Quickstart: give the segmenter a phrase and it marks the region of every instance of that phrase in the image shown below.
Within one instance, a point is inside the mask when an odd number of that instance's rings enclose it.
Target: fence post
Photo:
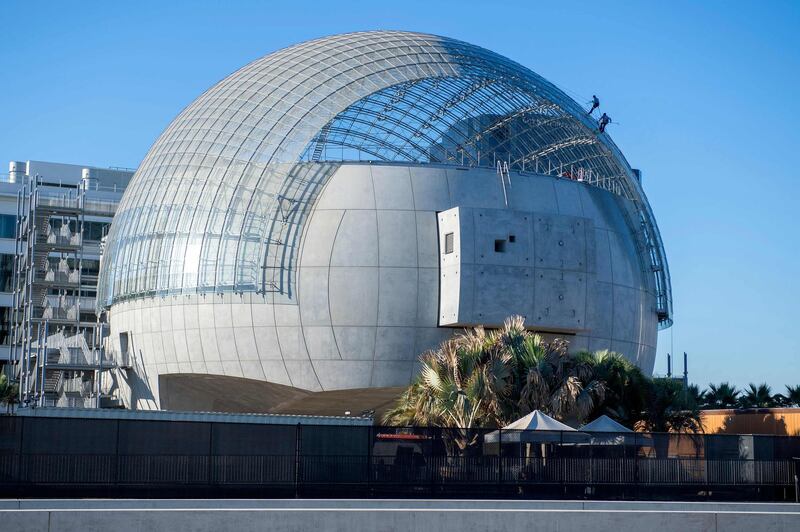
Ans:
[[[708,438],[710,438],[710,435],[704,434],[701,439],[703,447],[703,455],[704,465],[703,472],[706,496],[706,500],[710,500],[710,487],[711,481],[709,473]],[[696,454],[697,457],[697,451]]]
[[[372,492],[371,487],[373,463],[372,455],[374,442],[373,433],[372,435],[373,426],[369,426],[367,429],[367,462],[366,466],[367,480],[367,493],[370,498],[372,497]]]
[[[561,464],[560,471],[560,476],[562,491],[561,489],[562,497],[566,495],[566,486],[565,471],[566,463],[563,457],[563,451],[562,453],[564,443],[563,440],[563,431],[560,431],[560,436],[559,455],[558,459]]]
[[[502,485],[504,479],[503,470],[502,447],[502,428],[498,428],[498,484]]]
[[[776,439],[774,435],[770,437],[771,450],[772,470],[772,475],[771,480],[772,492],[770,496],[774,501],[775,496],[776,497],[779,490],[779,474],[778,461],[777,457],[778,455],[777,450]]]
[[[208,483],[210,487],[213,483],[213,445],[214,423],[209,421],[209,439],[208,456],[207,458],[208,462],[207,469]]]
[[[120,429],[120,419],[116,419],[116,438],[114,452],[115,452],[114,461],[114,483],[116,488],[119,489],[120,482],[119,479],[120,474],[119,473],[120,468],[119,465],[119,451]]]
[[[300,455],[302,432],[302,427],[299,422],[296,426],[296,443],[295,447],[294,468],[294,478],[295,498],[299,498],[300,469]]]
[[[429,475],[429,491],[432,497],[434,493],[435,481],[435,474],[437,469],[437,465],[435,459],[432,452],[428,461]],[[429,439],[431,450],[433,446],[433,441],[442,441],[443,439],[441,430],[433,427],[426,427],[425,431]],[[445,445],[445,462],[449,459]]]
[[[641,442],[637,441],[641,438],[638,432],[635,436],[635,443],[638,443],[633,447],[635,448],[634,457],[634,491],[636,498],[639,498],[639,454],[640,450]]]
[[[20,416],[16,419],[20,419],[20,433],[18,454],[17,469],[17,473],[16,477],[18,486],[22,485],[22,476],[23,446],[24,440],[25,416]]]

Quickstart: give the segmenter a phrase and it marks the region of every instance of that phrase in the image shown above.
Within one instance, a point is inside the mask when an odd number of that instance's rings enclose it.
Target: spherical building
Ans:
[[[614,144],[580,105],[535,73],[497,54],[460,41],[415,33],[379,31],[332,36],[296,45],[261,58],[222,80],[182,111],[152,146],[126,191],[109,234],[100,279],[100,301],[108,309],[110,349],[127,355],[131,362],[121,384],[132,408],[153,408],[328,413],[378,408],[412,380],[418,355],[469,325],[497,326],[510,314],[524,315],[529,328],[569,339],[573,349],[614,349],[652,372],[658,327],[671,324],[670,278],[657,227],[638,177]]]

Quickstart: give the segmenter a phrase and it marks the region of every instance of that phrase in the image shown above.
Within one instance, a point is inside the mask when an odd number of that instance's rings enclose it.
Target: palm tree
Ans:
[[[606,350],[592,352],[580,352],[575,357],[591,365],[594,377],[605,384],[605,396],[604,401],[598,402],[595,409],[588,417],[595,418],[605,414],[631,429],[640,421],[647,406],[648,379],[637,366],[620,354]]]
[[[454,441],[462,450],[476,442],[476,436],[472,428],[484,426],[494,426],[502,417],[504,399],[508,396],[511,379],[510,353],[503,347],[499,333],[487,333],[481,328],[475,328],[442,343],[438,349],[424,353],[420,358],[422,367],[417,379],[404,393],[392,409],[385,414],[384,422],[391,424],[454,427],[462,431]]]
[[[687,387],[686,393],[686,397],[690,405],[698,409],[699,409],[705,406],[707,402],[706,398],[707,390],[700,390],[698,385],[692,384]]]
[[[642,423],[643,428],[650,432],[688,432],[697,433],[703,431],[699,410],[692,397],[688,395],[682,383],[673,379],[665,378],[654,378],[650,383],[650,387],[648,395],[648,407],[645,411]]]
[[[578,423],[605,412],[630,427],[639,426],[651,431],[676,432],[703,432],[698,407],[704,395],[697,387],[685,389],[682,384],[671,379],[649,379],[633,364],[619,354],[606,351],[569,356],[566,341],[559,339],[547,342],[539,335],[526,331],[522,317],[507,318],[501,330],[487,331],[479,327],[462,333],[421,356],[421,370],[414,382],[384,416],[384,423],[395,425],[416,425],[458,428],[453,438],[462,452],[478,441],[476,428],[502,426],[536,409],[563,421]]]
[[[791,406],[790,402],[788,397],[780,393],[777,393],[772,396],[772,407],[787,407]]]
[[[706,407],[722,409],[727,408],[735,408],[738,404],[738,397],[741,392],[727,382],[723,382],[718,385],[713,384],[709,384],[708,392],[706,394],[705,401]]]
[[[767,408],[774,407],[776,403],[773,397],[770,386],[765,383],[762,383],[756,386],[754,383],[750,383],[740,398],[740,406],[744,408]]]
[[[792,386],[786,385],[787,394],[786,395],[787,402],[787,406],[795,406],[800,407],[800,385]]]
[[[489,332],[478,326],[444,342],[438,349],[423,354],[420,359],[422,367],[418,377],[384,418],[384,423],[406,425],[412,424],[464,428],[502,426],[535,409],[541,410],[560,419],[572,419],[581,422],[604,400],[605,384],[592,376],[592,366],[567,354],[567,343],[559,339],[549,342],[525,329],[523,318],[515,316],[507,319],[501,329]],[[460,445],[471,445],[471,438],[465,433]]]
[[[532,334],[525,339],[522,355],[517,364],[524,379],[520,379],[519,402],[518,415],[524,415],[537,409],[558,419],[563,420],[571,419],[578,423],[584,421],[605,399],[606,385],[594,375],[592,365],[583,359],[570,356],[567,350],[568,344],[564,340],[556,339],[549,343],[545,342],[540,335]]]
[[[789,386],[787,383],[786,388],[786,406],[800,406],[800,383],[796,386]]]

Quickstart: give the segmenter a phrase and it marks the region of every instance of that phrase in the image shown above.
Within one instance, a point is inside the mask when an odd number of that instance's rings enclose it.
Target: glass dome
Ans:
[[[322,186],[341,161],[478,166],[506,165],[513,170],[536,172],[577,167],[594,183],[634,202],[656,282],[660,324],[670,324],[671,304],[668,269],[658,230],[642,188],[618,148],[579,104],[529,69],[485,49],[448,38],[407,32],[377,31],[332,36],[295,45],[258,59],[216,84],[179,114],[153,145],[126,190],[109,235],[100,281],[100,304],[106,306],[120,300],[157,295],[229,291],[262,293],[274,302],[292,302],[297,243],[304,223]]]

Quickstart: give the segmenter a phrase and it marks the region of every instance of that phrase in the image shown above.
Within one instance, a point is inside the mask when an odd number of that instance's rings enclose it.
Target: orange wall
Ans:
[[[795,436],[800,435],[800,408],[773,408],[775,409],[721,410],[709,410],[701,411],[701,417],[706,434],[770,434]]]

